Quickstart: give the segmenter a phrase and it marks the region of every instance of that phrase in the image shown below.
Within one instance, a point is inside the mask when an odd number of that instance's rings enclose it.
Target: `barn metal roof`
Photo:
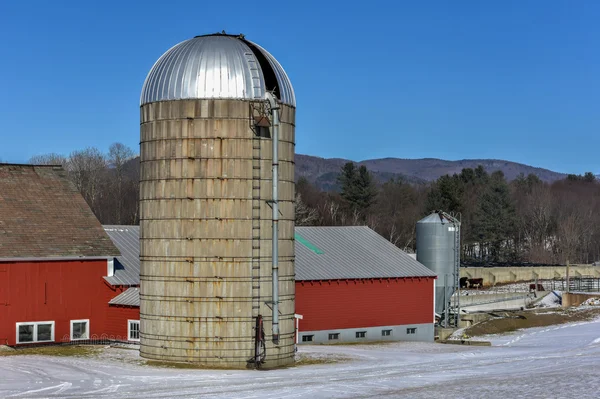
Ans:
[[[295,227],[296,237],[295,249],[296,255],[295,267],[297,280],[367,279],[372,278],[432,277],[437,275],[417,261],[371,229],[365,226],[320,226],[316,227]]]
[[[296,105],[294,90],[286,73],[280,64],[268,51],[256,44],[247,40],[240,35],[215,34],[195,37],[176,44],[162,55],[151,69],[144,83],[141,95],[140,105],[159,101],[189,99],[225,99],[264,100],[266,91],[275,88],[266,86],[270,83],[270,76],[275,76],[278,88],[278,99],[283,103],[292,106]]]
[[[114,263],[114,275],[109,277],[104,278],[110,285],[138,285],[140,280],[140,263],[139,258],[140,252],[139,245],[139,226],[104,225],[104,229],[122,254],[116,258],[117,262]]]
[[[0,164],[0,259],[57,259],[110,258],[119,255],[119,251],[105,232],[100,223],[76,187],[69,179],[65,170],[60,166],[27,165],[19,164]]]
[[[319,227],[295,227],[295,248],[296,258],[295,262],[296,280],[319,280],[417,277],[436,276],[436,274],[368,227],[363,226]],[[105,225],[105,229],[122,253],[117,259],[120,264],[112,277],[104,277],[111,285],[138,285],[140,269],[139,250],[139,226],[121,226]]]
[[[109,304],[116,305],[131,306],[135,306],[140,307],[139,291],[139,287],[130,287],[125,291],[120,294],[109,301]]]

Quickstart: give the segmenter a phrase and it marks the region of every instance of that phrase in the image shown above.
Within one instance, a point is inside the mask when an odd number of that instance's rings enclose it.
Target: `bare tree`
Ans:
[[[401,238],[398,234],[397,231],[396,224],[392,224],[389,230],[388,235],[388,240],[395,245],[399,245],[398,244]]]
[[[49,153],[47,154],[42,154],[33,156],[29,159],[28,163],[35,165],[60,165],[66,168],[68,161],[67,157],[56,153]]]
[[[124,200],[123,196],[124,190],[123,191],[124,169],[125,163],[134,157],[134,152],[128,147],[121,143],[114,143],[109,146],[108,161],[108,165],[114,169],[116,175],[115,183],[115,189],[113,192],[115,206],[116,220],[117,224],[123,224],[123,219],[122,215],[123,213]]]
[[[359,223],[363,220],[362,213],[357,209],[353,209],[351,215],[351,225],[356,226],[360,225],[362,223]]]
[[[74,151],[70,154],[68,162],[68,169],[71,179],[82,194],[94,212],[98,215],[99,211],[97,204],[99,198],[103,193],[101,189],[102,181],[106,174],[106,170],[107,164],[105,156],[95,147],[89,147],[80,151]]]
[[[378,200],[374,211],[379,221],[375,230],[397,246],[406,249],[414,243],[415,237],[415,225],[424,209],[424,202],[420,197],[421,193],[415,188],[408,184],[398,181],[389,181],[383,185],[379,193]]]
[[[373,230],[378,231],[380,226],[380,219],[375,214],[371,213],[367,216],[366,220],[366,224],[369,228]]]
[[[524,240],[528,243],[529,249],[529,260],[536,262],[546,262],[550,260],[548,250],[548,238],[553,221],[552,212],[552,196],[549,187],[543,184],[539,184],[531,189],[520,205],[519,216],[519,224],[522,231]]]
[[[303,201],[300,193],[296,193],[296,197],[295,220],[295,224],[299,226],[310,226],[314,225],[318,221],[319,217],[317,210],[309,207]]]

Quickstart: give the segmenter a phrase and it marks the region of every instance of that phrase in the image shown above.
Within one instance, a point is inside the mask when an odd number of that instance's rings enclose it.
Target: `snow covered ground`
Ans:
[[[542,308],[552,308],[561,307],[562,293],[563,292],[556,290],[547,293],[540,301],[535,304],[535,307]]]
[[[0,357],[0,398],[212,398],[420,398],[596,398],[600,391],[600,319],[592,322],[582,322],[524,330],[505,335],[484,337],[492,342],[493,347],[481,347],[420,343],[397,343],[377,345],[301,346],[299,351],[306,356],[352,357],[352,360],[333,364],[310,365],[270,371],[221,371],[166,369],[142,365],[136,351],[112,348],[105,351],[99,359],[35,356],[20,356]]]

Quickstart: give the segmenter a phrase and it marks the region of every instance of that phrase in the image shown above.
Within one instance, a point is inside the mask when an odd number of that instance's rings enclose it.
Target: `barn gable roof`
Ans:
[[[436,274],[368,227],[361,226],[327,227],[295,227],[295,268],[297,281],[306,280],[363,279],[382,278],[425,277],[435,277]],[[117,258],[119,265],[115,264],[114,276],[104,278],[112,285],[139,285],[140,266],[139,226],[123,226],[105,225],[104,228],[121,252],[121,256]]]
[[[65,170],[59,166],[51,166],[0,164],[0,259],[16,259],[75,258],[93,257],[104,258],[118,256],[119,252],[86,202],[74,185],[68,178]]]
[[[319,226],[311,227],[305,226],[295,228],[296,238],[295,249],[296,255],[295,268],[297,281],[308,280],[370,279],[377,278],[435,277],[436,274],[367,226]]]

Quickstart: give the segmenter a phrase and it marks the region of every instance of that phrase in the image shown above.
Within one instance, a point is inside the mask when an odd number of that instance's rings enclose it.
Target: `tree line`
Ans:
[[[474,169],[466,168],[457,174],[443,176],[428,185],[410,184],[398,179],[377,185],[365,167],[347,163],[341,169],[339,178],[341,192],[321,192],[302,177],[297,183],[297,225],[367,225],[402,249],[412,251],[416,249],[416,223],[435,210],[442,210],[461,219],[462,261],[466,264],[541,264],[590,263],[600,259],[600,186],[591,172],[581,175],[568,175],[565,179],[550,183],[543,182],[534,174],[518,176],[515,180],[508,182],[501,170],[490,174],[481,166]]]
[[[543,182],[535,175],[521,175],[509,182],[501,171],[489,173],[481,166],[474,169],[467,168],[456,174],[443,176],[428,184],[409,183],[399,179],[393,179],[378,185],[367,168],[348,162],[341,168],[338,179],[341,188],[339,192],[321,190],[304,178],[298,179],[296,186],[296,224],[322,226],[367,225],[398,247],[410,252],[416,250],[416,223],[434,210],[442,210],[458,217],[461,221],[462,259],[465,264],[541,264],[590,263],[600,259],[600,186],[592,172],[581,175],[568,175],[565,179],[550,183]],[[67,155],[49,154],[33,157],[28,161],[33,164],[62,164],[71,179],[102,224],[139,224],[139,160],[131,149],[120,143],[113,143],[105,154],[93,146]]]
[[[90,147],[72,152],[67,156],[60,154],[52,153],[35,156],[29,159],[29,164],[46,165],[61,165],[67,172],[70,179],[78,189],[102,224],[113,224],[130,225],[139,223],[139,163],[135,159],[136,155],[132,149],[121,143],[114,143],[109,146],[108,152],[104,153],[95,147]]]

